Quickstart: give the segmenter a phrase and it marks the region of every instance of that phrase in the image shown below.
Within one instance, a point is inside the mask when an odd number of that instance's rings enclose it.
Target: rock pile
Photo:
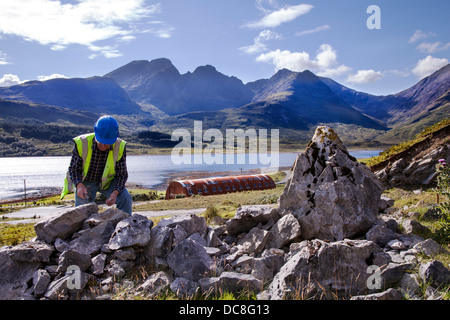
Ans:
[[[412,233],[399,234],[398,221],[390,217],[393,200],[380,196],[382,188],[369,170],[350,156],[332,129],[319,127],[307,150],[298,156],[292,174],[278,205],[256,205],[239,207],[233,218],[218,226],[208,226],[205,218],[195,215],[178,216],[161,220],[154,228],[152,221],[136,213],[130,216],[115,208],[99,213],[97,204],[89,204],[64,211],[34,226],[37,236],[35,240],[0,248],[0,299],[58,299],[107,298],[112,286],[141,265],[150,271],[143,282],[130,289],[150,297],[169,289],[181,298],[189,298],[199,295],[205,297],[226,292],[255,292],[259,299],[349,299],[400,299],[405,295],[412,297],[420,294],[419,283],[429,283],[429,297],[438,297],[434,288],[450,283],[450,270],[437,260],[418,266],[417,253],[432,256],[445,250],[430,238],[426,240]],[[420,271],[417,276],[408,272],[415,268]],[[405,225],[403,230],[414,232]]]

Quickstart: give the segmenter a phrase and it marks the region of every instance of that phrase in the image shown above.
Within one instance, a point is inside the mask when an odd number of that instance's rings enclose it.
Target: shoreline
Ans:
[[[229,171],[207,172],[203,171],[181,172],[172,173],[165,177],[163,182],[151,187],[147,187],[142,185],[131,182],[127,182],[126,187],[129,189],[145,189],[161,191],[165,191],[170,183],[171,181],[180,180],[187,180],[221,176],[247,175],[265,173],[258,169],[248,169],[250,170],[236,171]],[[27,194],[27,203],[46,198],[60,195],[62,187],[39,187],[33,188],[33,192],[30,198]],[[5,205],[18,203],[26,201],[24,195],[1,199],[0,200],[0,205]],[[291,166],[287,166],[283,167],[279,167],[277,171],[281,171],[291,169]],[[272,173],[272,171],[267,173]]]

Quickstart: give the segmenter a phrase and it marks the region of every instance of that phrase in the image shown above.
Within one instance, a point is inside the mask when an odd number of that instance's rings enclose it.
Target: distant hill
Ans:
[[[398,93],[385,96],[376,96],[350,89],[328,78],[320,78],[326,84],[340,97],[355,108],[372,117],[381,121],[392,129],[376,139],[383,141],[387,141],[391,143],[396,143],[411,138],[425,128],[441,120],[445,117],[450,115],[450,63],[431,75],[423,79],[413,86]]]
[[[170,60],[162,58],[149,61],[134,61],[105,75],[105,77],[113,79],[126,90],[130,97],[142,104],[151,104],[170,115],[175,115],[195,111],[212,111],[232,107],[238,107],[250,102],[254,93],[235,77],[229,77],[219,72],[212,66],[208,65],[199,67],[192,73],[180,74]]]
[[[101,77],[93,77],[91,78],[53,79],[45,81],[31,81],[21,84],[9,87],[0,87],[0,98],[11,100],[32,102],[67,108],[72,110],[87,111],[99,114],[105,113],[127,115],[142,113],[141,107],[134,101],[130,99],[126,93],[113,79]]]
[[[71,110],[63,107],[53,106],[37,103],[22,101],[17,101],[0,99],[0,118],[4,119],[13,118],[23,119],[25,118],[38,120],[45,123],[62,124],[87,125],[91,127],[95,123],[99,115],[88,111],[83,111]]]

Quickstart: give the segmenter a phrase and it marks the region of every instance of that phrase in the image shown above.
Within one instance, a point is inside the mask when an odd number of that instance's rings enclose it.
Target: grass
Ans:
[[[284,185],[279,185],[274,189],[252,191],[245,191],[241,192],[206,196],[196,195],[185,198],[181,198],[145,204],[136,207],[136,212],[143,211],[153,211],[170,210],[185,209],[206,208],[213,206],[218,210],[218,214],[221,216],[231,210],[236,210],[239,206],[251,204],[259,204],[276,203],[276,200],[281,194],[284,189]]]
[[[34,224],[30,223],[31,224],[20,224],[14,225],[2,223],[0,225],[0,246],[12,245],[13,246],[29,240],[36,236],[34,229]]]

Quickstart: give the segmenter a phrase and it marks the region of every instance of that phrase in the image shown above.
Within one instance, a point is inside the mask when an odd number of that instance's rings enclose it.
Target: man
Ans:
[[[132,200],[128,190],[124,187],[128,177],[126,162],[126,141],[119,139],[119,127],[117,122],[112,116],[101,116],[94,126],[94,133],[79,136],[74,139],[75,144],[72,153],[72,157],[61,196],[61,200],[75,186],[75,206],[77,206],[95,201],[96,193],[99,192],[108,198],[105,203],[109,206],[117,203],[117,208],[126,212],[131,215],[132,213]]]

